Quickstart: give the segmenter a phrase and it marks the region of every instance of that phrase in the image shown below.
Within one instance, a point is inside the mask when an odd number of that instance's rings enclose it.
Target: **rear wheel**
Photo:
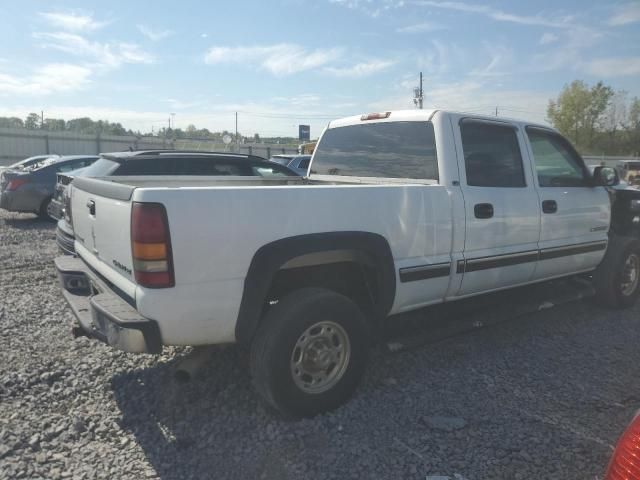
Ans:
[[[41,204],[38,212],[37,213],[40,218],[44,219],[48,219],[50,218],[48,214],[48,208],[52,200],[52,197],[47,197]]]
[[[310,416],[337,408],[353,394],[365,370],[370,342],[370,329],[362,313],[356,304],[348,298],[330,290],[318,288],[304,288],[289,294],[268,311],[257,332],[251,348],[251,372],[255,387],[269,404],[284,414],[296,417]]]
[[[640,293],[640,241],[634,238],[627,237],[611,236],[607,250],[603,260],[594,274],[594,283],[596,290],[596,299],[601,305],[616,308],[626,308],[634,305]]]

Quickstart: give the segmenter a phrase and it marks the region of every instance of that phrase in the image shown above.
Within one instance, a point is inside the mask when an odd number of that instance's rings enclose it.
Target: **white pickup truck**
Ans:
[[[442,111],[415,110],[370,114],[331,121],[321,136],[305,178],[247,178],[231,177],[75,178],[70,192],[77,257],[60,257],[55,260],[64,292],[83,332],[128,352],[160,353],[163,345],[203,345],[241,343],[251,348],[250,368],[257,390],[274,408],[295,416],[307,416],[337,407],[353,393],[365,368],[369,347],[381,322],[390,316],[435,304],[580,273],[592,277],[599,301],[612,307],[631,307],[639,294],[640,243],[634,238],[617,234],[611,222],[614,191],[605,187],[618,183],[614,168],[597,167],[592,176],[570,143],[552,129],[532,123]]]

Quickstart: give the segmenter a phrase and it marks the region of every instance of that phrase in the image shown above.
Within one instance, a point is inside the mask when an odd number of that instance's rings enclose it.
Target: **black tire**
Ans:
[[[640,274],[636,265],[635,279],[635,287],[623,288],[625,283],[629,284],[629,270],[627,266],[631,257],[635,257],[636,261],[640,258],[640,242],[637,238],[617,236],[614,235],[610,237],[605,257],[594,273],[594,284],[596,292],[596,300],[600,305],[612,308],[627,308],[634,305],[640,293],[640,282],[637,278]]]
[[[330,290],[319,288],[303,288],[287,295],[271,308],[262,320],[251,346],[250,369],[255,388],[269,404],[284,415],[294,417],[308,417],[337,408],[351,397],[363,376],[367,363],[371,339],[371,330],[359,307],[351,299]],[[298,343],[311,327],[327,321],[337,324],[347,336],[350,352],[339,370],[343,372],[325,392],[307,392],[295,382],[302,382],[300,375],[294,380],[293,365],[294,352]]]
[[[47,197],[41,204],[39,210],[37,213],[40,218],[43,219],[50,219],[49,215],[48,214],[48,208],[52,200],[52,197]]]

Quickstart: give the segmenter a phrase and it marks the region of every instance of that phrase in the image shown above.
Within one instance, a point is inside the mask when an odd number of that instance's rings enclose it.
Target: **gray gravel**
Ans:
[[[399,354],[390,354],[380,348],[374,353],[371,367],[354,400],[336,412],[297,422],[285,421],[265,409],[250,387],[246,354],[234,348],[214,352],[210,365],[190,384],[178,383],[173,376],[174,363],[189,349],[166,349],[164,356],[132,355],[118,352],[89,339],[71,339],[72,315],[62,300],[51,261],[56,253],[53,224],[29,216],[0,212],[0,478],[89,479],[93,478],[386,479],[600,479],[615,440],[640,404],[640,308],[622,312],[602,311],[587,303],[575,303]]]

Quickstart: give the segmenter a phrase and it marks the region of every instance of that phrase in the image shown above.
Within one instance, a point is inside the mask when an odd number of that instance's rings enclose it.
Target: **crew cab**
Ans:
[[[84,333],[125,351],[159,353],[164,345],[205,345],[239,343],[250,348],[250,368],[256,389],[270,405],[291,416],[307,416],[338,407],[351,396],[364,372],[371,343],[382,323],[404,312],[500,290],[573,275],[589,276],[594,283],[598,301],[615,309],[633,305],[639,293],[640,244],[636,238],[616,234],[611,222],[616,194],[608,188],[619,180],[613,168],[597,167],[592,175],[569,142],[553,129],[535,123],[444,111],[390,111],[330,121],[318,142],[305,178],[75,178],[70,189],[77,258],[57,257],[56,264],[65,295]]]

